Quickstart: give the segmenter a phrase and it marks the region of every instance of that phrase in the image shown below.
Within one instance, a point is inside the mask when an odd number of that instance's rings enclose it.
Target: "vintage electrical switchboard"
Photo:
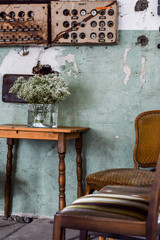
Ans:
[[[48,4],[43,3],[31,4],[27,4],[21,3],[22,4],[15,3],[17,4],[0,4],[0,46],[13,45],[32,45],[36,44],[47,45],[48,43]]]
[[[51,40],[52,44],[97,44],[112,44],[117,42],[117,24],[118,6],[117,1],[111,0],[104,1],[52,1],[51,4]]]

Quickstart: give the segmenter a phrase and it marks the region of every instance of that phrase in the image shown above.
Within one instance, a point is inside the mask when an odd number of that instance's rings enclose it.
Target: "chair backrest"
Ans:
[[[133,155],[134,163],[134,167],[136,168],[143,167],[141,168],[151,167],[155,167],[157,163],[158,156],[160,151],[160,110],[152,110],[154,111],[150,111],[144,112],[138,115],[135,120],[135,146]]]
[[[160,153],[159,155],[156,170],[152,187],[150,200],[149,207],[148,215],[147,220],[147,239],[151,240],[154,239],[158,239],[156,238],[157,234],[158,220],[159,214],[160,196]]]

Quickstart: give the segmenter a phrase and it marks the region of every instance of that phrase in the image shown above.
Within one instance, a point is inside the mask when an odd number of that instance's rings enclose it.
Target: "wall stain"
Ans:
[[[148,7],[148,1],[146,0],[138,0],[136,3],[134,10],[137,11],[143,11],[147,9]]]
[[[138,44],[142,46],[146,46],[148,44],[149,40],[145,35],[141,35],[143,36],[139,36],[137,39],[137,43],[135,44]]]

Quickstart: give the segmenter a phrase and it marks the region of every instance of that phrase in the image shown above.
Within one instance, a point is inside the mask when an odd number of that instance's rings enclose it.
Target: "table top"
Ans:
[[[1,125],[0,126],[0,131],[5,131],[3,130],[9,131],[13,131],[11,130],[16,131],[14,130],[19,131],[17,130],[21,131],[38,132],[47,132],[64,133],[73,133],[84,132],[89,130],[89,128],[85,127],[76,127],[60,126],[56,128],[33,128],[26,125],[14,124],[3,124]]]

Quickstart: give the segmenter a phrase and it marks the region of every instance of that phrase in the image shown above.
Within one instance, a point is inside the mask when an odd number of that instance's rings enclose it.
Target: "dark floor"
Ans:
[[[3,217],[0,217],[0,240],[52,240],[53,221],[49,219],[34,219],[31,223],[17,222],[17,220],[13,218],[14,219],[9,218],[8,220],[3,219]],[[79,238],[78,239],[79,232],[74,230],[67,230],[66,233],[66,240],[78,240]],[[92,237],[91,238],[91,239],[98,240],[98,238]]]

